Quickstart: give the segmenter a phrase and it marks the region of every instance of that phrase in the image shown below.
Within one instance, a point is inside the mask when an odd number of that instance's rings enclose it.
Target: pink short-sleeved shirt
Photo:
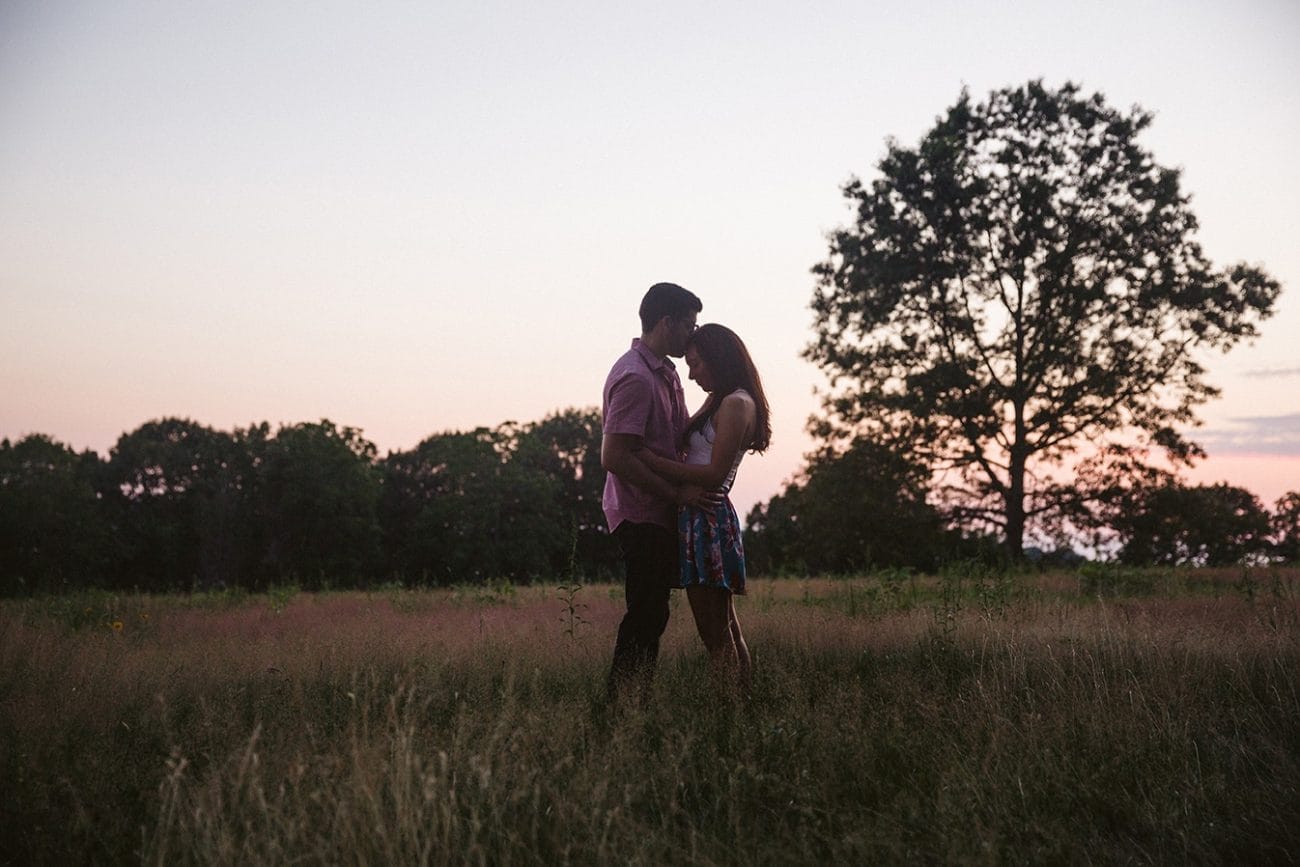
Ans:
[[[602,431],[606,434],[629,434],[641,437],[646,447],[665,458],[680,459],[679,440],[687,422],[683,389],[674,365],[646,348],[640,339],[633,339],[631,348],[612,366],[603,390]],[[603,496],[603,507],[611,532],[624,521],[656,524],[676,530],[675,505],[620,479],[614,473],[607,473]]]

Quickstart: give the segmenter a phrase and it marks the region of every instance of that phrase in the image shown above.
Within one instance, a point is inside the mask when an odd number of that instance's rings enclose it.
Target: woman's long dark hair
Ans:
[[[753,437],[746,449],[762,453],[770,445],[771,433],[769,406],[758,372],[743,342],[733,331],[719,324],[710,323],[701,326],[692,333],[687,347],[694,347],[707,366],[714,381],[714,387],[700,411],[684,433],[686,437],[699,428],[716,413],[723,399],[737,389],[744,389],[754,400],[757,409]]]

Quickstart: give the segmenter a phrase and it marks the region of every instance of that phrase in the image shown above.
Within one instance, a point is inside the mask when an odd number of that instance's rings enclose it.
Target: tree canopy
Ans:
[[[932,571],[950,547],[939,513],[925,502],[930,476],[925,468],[880,444],[860,439],[842,451],[827,449],[811,457],[805,473],[767,503],[755,506],[748,516],[745,537],[747,558],[757,571],[812,574],[860,572],[875,567],[901,566]]]
[[[1138,107],[1123,112],[1069,83],[1055,90],[1035,81],[994,92],[976,104],[965,91],[913,148],[890,141],[874,181],[850,180],[842,190],[857,212],[853,222],[829,235],[830,257],[816,267],[814,340],[804,352],[832,381],[814,431],[832,440],[865,436],[903,450],[939,474],[939,494],[959,523],[996,529],[1013,555],[1021,553],[1026,527],[1062,518],[1115,484],[1154,447],[1176,462],[1195,459],[1202,451],[1179,432],[1195,422],[1195,408],[1218,393],[1205,379],[1204,350],[1225,350],[1256,333],[1256,323],[1270,315],[1281,286],[1260,268],[1242,264],[1216,270],[1195,240],[1197,225],[1176,169],[1160,166],[1138,140],[1154,116]]]
[[[1293,563],[1300,563],[1300,491],[1292,491],[1286,493],[1276,501],[1270,520],[1270,525],[1275,543],[1275,554],[1282,560]]]
[[[180,417],[153,420],[121,436],[105,461],[91,451],[80,454],[42,434],[0,443],[0,592],[15,593],[89,586],[153,590],[224,587],[263,588],[272,583],[296,583],[305,587],[364,586],[375,581],[438,584],[507,579],[527,581],[611,574],[618,560],[615,543],[606,530],[599,502],[605,476],[599,465],[601,430],[599,411],[569,409],[536,422],[433,434],[413,449],[381,456],[359,430],[323,421],[270,427],[266,422],[226,433]]]
[[[34,434],[12,445],[7,439],[0,443],[0,577],[6,578],[4,589],[47,590],[96,582],[103,579],[104,570],[111,557],[110,536],[97,491],[101,467],[98,457],[92,451],[80,454],[44,435]]]
[[[1118,557],[1123,563],[1139,564],[1226,566],[1267,557],[1276,549],[1271,539],[1270,515],[1254,495],[1242,488],[1221,483],[1212,485],[1185,486],[1171,483],[1140,489],[1123,499],[1110,520],[1121,544]]]

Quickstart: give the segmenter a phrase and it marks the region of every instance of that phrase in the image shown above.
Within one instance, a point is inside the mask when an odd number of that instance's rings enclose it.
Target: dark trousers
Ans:
[[[677,585],[679,574],[677,537],[674,532],[658,525],[623,521],[614,533],[622,549],[625,567],[626,613],[619,626],[608,686],[612,698],[631,683],[642,689],[652,677],[657,658],[660,638],[668,622],[670,588]]]

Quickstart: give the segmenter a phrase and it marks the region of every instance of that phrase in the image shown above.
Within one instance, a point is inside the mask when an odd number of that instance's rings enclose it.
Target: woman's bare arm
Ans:
[[[725,481],[737,457],[752,438],[752,431],[756,418],[756,409],[752,398],[743,393],[733,393],[723,399],[713,419],[715,436],[709,464],[697,465],[668,460],[645,450],[635,453],[649,469],[671,482],[693,484],[708,489],[717,488]]]

